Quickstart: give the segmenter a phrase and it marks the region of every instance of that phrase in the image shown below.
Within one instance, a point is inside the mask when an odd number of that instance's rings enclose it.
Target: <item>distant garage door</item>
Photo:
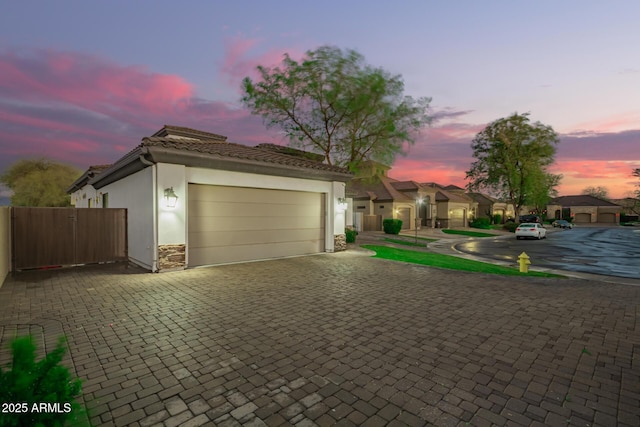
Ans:
[[[190,267],[233,262],[237,262],[325,252],[324,195],[320,193],[206,185],[189,184],[188,193],[188,263]]]
[[[449,223],[449,227],[463,227],[465,226],[464,215],[464,209],[458,208],[459,209],[454,209],[450,212]]]
[[[616,221],[615,213],[601,213],[599,214],[598,215],[598,222],[609,223],[615,223]]]
[[[397,217],[402,221],[402,229],[408,229],[412,228],[410,220],[411,217],[410,214],[411,211],[410,208],[399,208],[398,211]]]
[[[576,213],[575,216],[574,221],[577,223],[590,223],[591,221],[591,215],[588,213]]]

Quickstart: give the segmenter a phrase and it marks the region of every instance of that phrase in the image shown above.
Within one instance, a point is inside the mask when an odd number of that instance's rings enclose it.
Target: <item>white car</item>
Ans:
[[[515,233],[517,239],[525,238],[528,237],[540,239],[546,238],[546,230],[541,223],[522,223],[516,228]]]

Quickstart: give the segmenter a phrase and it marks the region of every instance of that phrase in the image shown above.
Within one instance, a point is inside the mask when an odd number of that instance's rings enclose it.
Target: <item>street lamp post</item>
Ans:
[[[416,200],[416,206],[415,225],[415,243],[417,246],[417,242],[418,238],[417,239],[418,231],[418,223],[420,219],[419,216],[419,208],[421,204],[422,206],[423,200],[423,199],[419,197]]]

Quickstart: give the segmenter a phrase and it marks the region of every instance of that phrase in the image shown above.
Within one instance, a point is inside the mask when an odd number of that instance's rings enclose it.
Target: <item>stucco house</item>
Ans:
[[[382,230],[382,220],[388,218],[402,219],[404,230],[413,230],[417,227],[464,227],[468,226],[470,212],[476,207],[476,203],[464,194],[464,190],[457,187],[462,193],[448,190],[443,186],[433,183],[420,183],[412,180],[406,181],[399,181],[388,176],[389,167],[375,162],[367,162],[355,178],[347,183],[346,192],[351,201],[348,214],[353,213],[353,225],[360,231],[377,231]]]
[[[492,217],[495,215],[501,215],[501,222],[505,223],[507,219],[516,217],[514,215],[513,207],[509,204],[507,202],[501,201],[491,196],[477,192],[465,193],[478,204],[474,217]]]
[[[628,220],[632,220],[637,221],[640,214],[640,200],[635,198],[627,197],[620,199],[612,199],[611,202],[616,204],[622,207],[622,214],[628,218]]]
[[[461,227],[468,227],[470,222],[476,214],[478,205],[477,202],[467,195],[464,189],[454,185],[443,186],[436,183],[428,183],[432,188],[436,189],[437,216],[436,220],[445,228]]]
[[[559,219],[564,217],[563,210],[570,215],[575,223],[620,223],[620,214],[623,208],[617,204],[588,195],[570,195],[558,197],[550,201],[547,207],[547,217]]]
[[[224,136],[187,128],[167,125],[151,136],[143,138],[140,144],[113,164],[90,167],[68,190],[76,207],[93,207],[128,208],[128,253],[131,261],[152,271],[220,264],[335,251],[345,249],[345,183],[353,177],[347,170],[325,164],[309,153],[268,144],[252,147],[229,142]]]

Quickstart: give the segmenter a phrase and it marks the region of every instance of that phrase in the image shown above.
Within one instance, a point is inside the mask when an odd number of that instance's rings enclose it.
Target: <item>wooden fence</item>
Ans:
[[[11,215],[12,271],[25,269],[118,261],[128,260],[127,247],[127,209],[51,208],[13,207]]]

